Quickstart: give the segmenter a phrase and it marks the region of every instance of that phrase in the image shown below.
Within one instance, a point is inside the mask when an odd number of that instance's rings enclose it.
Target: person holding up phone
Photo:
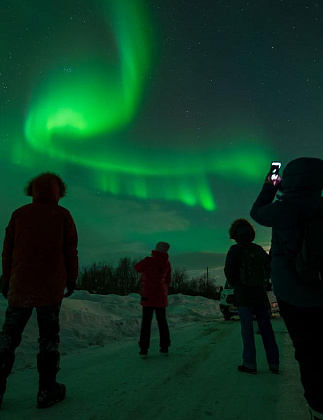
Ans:
[[[272,228],[271,267],[271,279],[275,294],[278,300],[280,311],[286,325],[295,349],[295,357],[299,364],[304,395],[309,407],[312,420],[323,419],[323,327],[323,286],[313,286],[306,275],[300,278],[294,259],[304,243],[306,223],[315,216],[319,226],[323,226],[323,201],[322,197],[323,183],[323,159],[303,157],[293,160],[287,164],[280,179],[277,162],[273,162],[262,189],[253,205],[250,213],[252,218],[261,225]],[[323,244],[319,242],[314,245],[316,251],[322,248]],[[275,200],[276,194],[279,189],[282,194]]]

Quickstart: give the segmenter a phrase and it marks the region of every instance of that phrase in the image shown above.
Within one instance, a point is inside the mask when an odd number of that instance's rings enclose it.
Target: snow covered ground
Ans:
[[[170,296],[168,314],[172,343],[169,356],[160,355],[158,349],[158,332],[154,319],[149,359],[141,360],[138,355],[138,341],[141,317],[141,309],[138,295],[134,294],[123,297],[114,295],[102,296],[80,291],[63,302],[61,314],[61,370],[57,379],[67,385],[67,400],[45,410],[38,410],[35,403],[38,379],[36,365],[37,343],[37,329],[35,313],[27,326],[22,343],[16,353],[16,361],[13,372],[8,381],[8,388],[0,415],[1,420],[149,420],[201,420],[205,419],[228,420],[305,420],[309,418],[299,379],[298,367],[293,357],[293,349],[282,319],[276,318],[272,321],[281,355],[281,375],[273,375],[268,371],[260,336],[256,334],[258,354],[258,375],[250,375],[238,372],[236,368],[241,361],[241,348],[240,325],[238,320],[224,321],[219,310],[218,302],[199,297],[178,295]],[[0,323],[3,323],[6,301],[0,297]]]

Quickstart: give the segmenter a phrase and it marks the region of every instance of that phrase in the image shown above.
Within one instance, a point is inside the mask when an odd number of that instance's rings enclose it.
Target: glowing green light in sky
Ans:
[[[189,206],[201,206],[208,210],[215,210],[216,204],[209,183],[208,176],[216,174],[226,177],[243,177],[247,179],[255,179],[264,169],[269,160],[261,145],[249,145],[248,140],[234,139],[238,144],[233,152],[227,145],[228,138],[217,139],[220,146],[197,151],[172,149],[153,152],[146,148],[138,148],[134,138],[131,144],[122,130],[136,117],[141,103],[145,81],[151,66],[153,45],[151,37],[151,25],[144,7],[140,0],[102,0],[102,15],[106,26],[106,30],[114,40],[104,53],[92,52],[85,49],[83,57],[70,55],[70,67],[66,68],[64,60],[55,62],[55,67],[35,87],[25,126],[25,133],[28,144],[36,151],[62,162],[70,162],[92,170],[96,183],[96,187],[113,194],[132,195],[144,199],[157,199],[178,200]]]
[[[133,195],[140,198],[179,200],[188,206],[200,206],[210,211],[217,209],[211,186],[220,179],[229,179],[236,184],[253,181],[264,174],[270,160],[269,155],[261,144],[254,144],[236,140],[235,147],[238,151],[232,151],[230,147],[222,144],[221,150],[209,150],[199,156],[182,153],[182,155],[173,154],[169,157],[165,151],[152,161],[147,158],[146,164],[138,167],[132,165],[131,156],[124,163],[124,173],[113,170],[113,165],[105,164],[105,171],[104,164],[102,160],[102,170],[98,172],[97,182],[100,189],[113,194],[120,194]],[[185,161],[185,166],[177,165],[177,161]],[[97,160],[95,168],[99,168]]]
[[[114,31],[113,35],[117,41],[117,52],[112,45],[99,55],[86,50],[84,59],[75,58],[70,68],[66,68],[63,61],[53,74],[48,74],[47,80],[43,82],[40,93],[34,98],[26,123],[26,134],[28,142],[36,149],[49,152],[53,156],[61,154],[52,140],[53,136],[63,131],[73,135],[74,140],[99,134],[120,128],[130,121],[134,116],[141,99],[144,79],[150,66],[151,54],[151,42],[148,30],[149,24],[145,11],[141,2],[111,0],[102,2],[102,14],[106,13],[105,18],[108,32],[108,26],[112,25]],[[108,56],[115,54],[116,63],[112,64]],[[72,141],[66,137],[65,141]]]

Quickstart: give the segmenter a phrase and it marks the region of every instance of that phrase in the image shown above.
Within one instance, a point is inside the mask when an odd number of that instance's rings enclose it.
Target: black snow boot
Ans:
[[[39,390],[37,396],[37,407],[40,408],[47,408],[65,399],[66,397],[66,386],[63,384],[58,383],[55,381],[50,387],[44,388],[39,388]]]
[[[148,350],[144,349],[141,349],[139,353],[139,355],[142,359],[146,359],[148,356]]]
[[[243,365],[239,365],[237,369],[241,372],[243,372],[251,374],[257,374],[257,369],[255,369],[249,368],[242,364]]]
[[[0,410],[3,401],[3,397],[6,390],[7,380],[7,378],[10,374],[12,370],[15,358],[15,357],[14,353],[8,352],[2,352],[4,353],[0,353]]]
[[[66,385],[56,382],[56,376],[59,369],[59,364],[60,356],[59,352],[49,352],[47,353],[39,353],[37,357],[37,364],[39,375],[39,390],[37,396],[37,404],[38,408],[47,408],[65,399],[66,395]]]

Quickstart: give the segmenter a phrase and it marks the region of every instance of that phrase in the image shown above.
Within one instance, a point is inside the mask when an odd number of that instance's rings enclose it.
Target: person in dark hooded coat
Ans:
[[[291,262],[290,255],[300,249],[304,233],[304,221],[310,217],[315,212],[317,216],[323,218],[323,202],[322,198],[323,180],[323,159],[304,157],[293,160],[287,164],[283,172],[281,182],[274,185],[268,173],[262,189],[251,209],[251,216],[258,223],[272,228],[271,267],[271,278],[275,294],[277,296],[281,314],[284,320],[293,343],[295,350],[295,357],[299,364],[304,394],[310,408],[312,419],[323,419],[323,290],[312,286],[304,281],[300,281]],[[276,194],[279,190],[283,193],[275,200]]]
[[[232,224],[229,231],[230,239],[236,240],[237,244],[231,246],[227,254],[224,269],[225,275],[230,286],[234,288],[235,296],[235,301],[240,319],[241,325],[241,332],[243,343],[243,358],[242,365],[237,366],[239,371],[253,374],[257,373],[256,350],[254,335],[253,320],[253,316],[256,317],[259,329],[263,342],[269,368],[272,373],[279,373],[279,351],[276,342],[270,319],[269,302],[266,289],[266,284],[269,279],[269,257],[265,250],[258,244],[253,243],[255,236],[255,230],[251,223],[245,219],[237,219]],[[258,285],[246,285],[241,277],[241,268],[243,264],[243,255],[246,250],[253,253],[260,262],[261,278]]]
[[[59,314],[65,288],[67,288],[66,296],[72,295],[78,274],[77,231],[72,217],[68,210],[58,205],[59,199],[65,195],[66,187],[59,175],[47,172],[39,175],[30,181],[26,188],[26,194],[33,197],[32,203],[26,205],[13,212],[5,236],[2,254],[3,294],[8,300],[5,322],[0,333],[0,406],[6,389],[7,379],[12,369],[15,358],[15,351],[22,339],[22,334],[34,308],[36,308],[39,331],[39,352],[37,356],[37,364],[39,375],[39,389],[37,397],[38,407],[45,408],[65,398],[66,389],[64,385],[56,382],[56,375],[59,369]]]
[[[139,345],[140,349],[140,354],[143,358],[147,357],[150,344],[151,324],[154,311],[155,312],[159,330],[160,338],[160,352],[164,354],[168,354],[168,349],[170,345],[170,336],[169,329],[166,317],[166,308],[168,305],[168,290],[171,280],[171,266],[169,260],[168,252],[170,245],[165,242],[158,242],[151,256],[145,258],[135,265],[135,270],[141,274],[141,304],[143,308],[142,322]]]

